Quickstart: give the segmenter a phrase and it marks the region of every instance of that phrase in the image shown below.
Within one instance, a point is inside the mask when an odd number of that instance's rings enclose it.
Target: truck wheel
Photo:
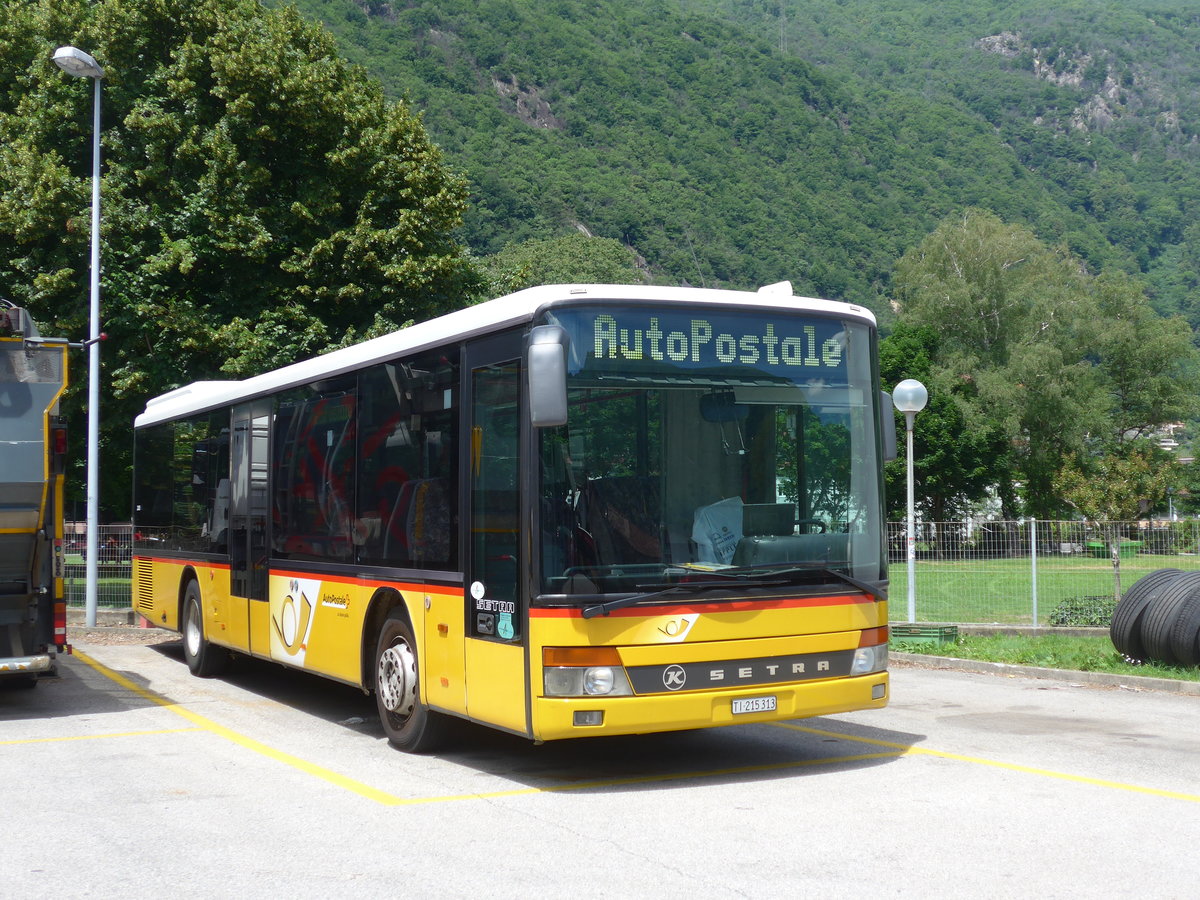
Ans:
[[[1183,571],[1176,569],[1160,569],[1146,575],[1131,586],[1116,606],[1110,628],[1110,637],[1116,649],[1124,656],[1139,661],[1145,660],[1146,653],[1141,634],[1142,619],[1152,600],[1174,580]]]
[[[1200,592],[1193,592],[1184,601],[1180,607],[1170,632],[1170,644],[1172,652],[1180,664],[1186,666],[1200,665]]]
[[[444,716],[429,709],[420,701],[419,667],[415,639],[409,622],[398,612],[392,612],[384,623],[377,641],[375,675],[375,695],[379,717],[389,741],[399,749],[415,753],[427,752],[434,749],[443,741],[447,722]]]
[[[212,677],[222,674],[228,666],[230,659],[229,652],[224,648],[215,646],[206,640],[203,629],[200,589],[195,581],[189,581],[184,595],[182,634],[185,659],[191,672],[200,677]]]
[[[1200,592],[1200,572],[1188,572],[1175,577],[1168,587],[1154,596],[1141,621],[1141,637],[1147,659],[1174,666],[1179,662],[1172,649],[1170,636],[1179,611],[1185,600],[1194,593]]]

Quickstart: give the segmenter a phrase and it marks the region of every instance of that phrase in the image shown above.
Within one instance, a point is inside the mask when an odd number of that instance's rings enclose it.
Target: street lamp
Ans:
[[[54,51],[52,59],[64,71],[73,76],[92,78],[94,83],[93,150],[90,277],[89,373],[87,450],[87,494],[86,625],[94,628],[96,623],[98,584],[98,503],[99,481],[98,464],[99,444],[100,318],[99,274],[100,266],[100,91],[104,70],[92,56],[72,46],[63,46]]]
[[[913,379],[905,379],[894,388],[892,396],[895,408],[905,415],[907,446],[907,537],[908,623],[915,623],[915,531],[913,459],[913,430],[915,415],[926,407],[928,399],[928,391],[922,383]]]

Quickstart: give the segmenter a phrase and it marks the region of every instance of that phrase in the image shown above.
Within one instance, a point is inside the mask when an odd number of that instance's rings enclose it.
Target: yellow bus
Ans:
[[[868,309],[795,296],[786,282],[751,292],[608,285],[560,285],[528,289],[243,381],[195,383],[151,400],[135,422],[134,608],[153,624],[180,632],[187,664],[197,676],[218,675],[235,653],[273,660],[373,692],[382,726],[393,745],[417,753],[438,746],[453,716],[541,741],[767,721],[881,707],[888,701],[886,570],[881,462],[895,447],[895,421],[878,383],[876,322]]]

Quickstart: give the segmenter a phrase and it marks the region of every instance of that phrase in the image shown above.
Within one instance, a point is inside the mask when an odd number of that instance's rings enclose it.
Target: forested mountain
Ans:
[[[897,91],[965,109],[989,123],[1027,169],[1051,183],[1068,207],[1098,221],[1105,238],[1121,252],[1117,262],[1128,271],[1148,275],[1160,311],[1185,313],[1195,326],[1200,320],[1196,291],[1200,278],[1200,226],[1196,226],[1200,116],[1200,8],[1188,2],[1080,0],[1048,6],[1035,0],[1010,0],[1002,5],[956,0],[933,4],[898,0],[842,0],[836,4],[790,0],[681,0],[689,7],[738,19],[785,52],[797,54],[853,86],[868,99]]]
[[[477,255],[491,254],[517,241],[579,229],[623,241],[642,255],[654,280],[746,287],[789,278],[801,292],[863,302],[885,316],[894,262],[951,214],[976,206],[1031,228],[1044,242],[1067,245],[1096,271],[1115,267],[1146,278],[1159,311],[1200,319],[1200,70],[1200,13],[1192,0],[1077,0],[1055,5],[1019,0],[999,5],[980,0],[542,0],[293,0],[300,10],[331,27],[346,54],[423,112],[428,131],[470,180],[472,195],[464,236]]]

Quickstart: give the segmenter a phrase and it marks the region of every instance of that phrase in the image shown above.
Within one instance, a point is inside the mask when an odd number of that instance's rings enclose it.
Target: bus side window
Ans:
[[[276,478],[274,502],[275,552],[282,557],[347,561],[352,558],[352,511],[355,497],[356,453],[355,423],[356,385],[352,378],[319,383],[310,390],[292,391],[280,397],[274,422]]]
[[[359,491],[355,509],[354,538],[357,560],[361,563],[444,570],[456,566],[457,533],[453,512],[456,502],[457,364],[445,354],[432,354],[372,367],[360,375],[359,450]]]

